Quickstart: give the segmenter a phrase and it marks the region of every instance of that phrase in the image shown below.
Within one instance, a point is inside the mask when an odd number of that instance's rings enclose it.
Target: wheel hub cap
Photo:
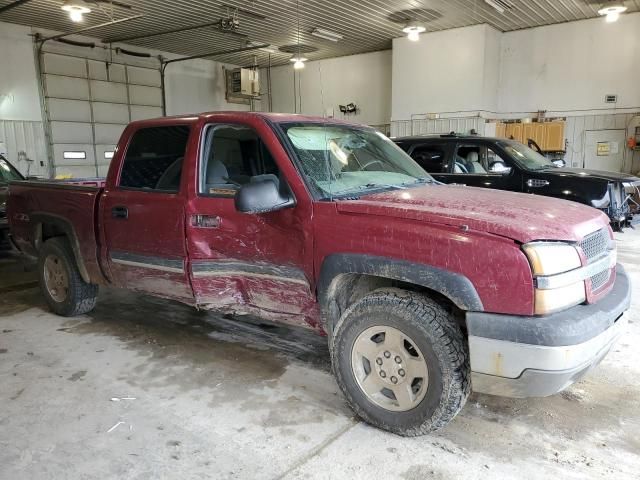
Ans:
[[[69,285],[66,270],[60,258],[55,255],[50,255],[45,259],[44,266],[44,280],[47,291],[54,301],[58,302],[62,302],[67,298]]]
[[[425,396],[428,386],[428,370],[426,362],[420,350],[412,339],[396,328],[387,326],[375,326],[367,329],[356,338],[352,348],[352,367],[355,378],[360,388],[371,401],[382,408],[393,411],[406,411],[416,407]]]

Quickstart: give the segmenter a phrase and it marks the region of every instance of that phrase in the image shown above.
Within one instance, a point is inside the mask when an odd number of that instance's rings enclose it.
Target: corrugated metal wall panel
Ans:
[[[16,166],[23,175],[29,175],[43,177],[48,177],[48,164],[44,128],[42,122],[13,121],[5,120],[0,120],[0,142],[5,144],[10,162]],[[18,152],[25,152],[27,159],[34,160],[30,162],[24,159]]]
[[[391,136],[398,137],[416,135],[445,134],[452,132],[463,134],[469,134],[473,129],[480,135],[484,135],[486,119],[477,117],[470,117],[466,118],[452,118],[430,119],[420,119],[396,121],[391,121]]]

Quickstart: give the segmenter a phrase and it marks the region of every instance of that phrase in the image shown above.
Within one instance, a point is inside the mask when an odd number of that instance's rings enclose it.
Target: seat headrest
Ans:
[[[226,184],[227,182],[226,178],[228,178],[228,171],[226,167],[223,163],[218,160],[214,160],[209,163],[207,169],[206,182],[210,184]]]

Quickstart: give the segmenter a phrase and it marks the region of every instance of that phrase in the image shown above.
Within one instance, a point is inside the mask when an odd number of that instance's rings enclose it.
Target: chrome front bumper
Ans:
[[[473,391],[511,397],[547,396],[559,392],[578,380],[603,359],[625,329],[627,321],[621,314],[629,308],[631,293],[631,285],[622,267],[618,266],[616,281],[612,291],[598,303],[590,305],[580,305],[558,313],[542,317],[522,317],[477,313],[469,313],[467,318]]]

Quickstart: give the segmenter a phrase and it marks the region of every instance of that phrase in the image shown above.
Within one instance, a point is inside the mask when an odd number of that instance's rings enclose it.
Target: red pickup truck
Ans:
[[[67,316],[87,313],[95,306],[99,285],[122,287],[234,314],[257,314],[272,320],[307,326],[328,337],[335,376],[350,405],[363,419],[379,427],[403,435],[419,435],[446,425],[463,407],[470,390],[516,397],[551,395],[576,381],[605,356],[624,327],[623,312],[629,307],[631,287],[623,268],[616,265],[616,251],[608,218],[596,209],[551,198],[437,183],[391,141],[373,129],[332,120],[291,115],[248,113],[214,113],[135,122],[125,128],[103,188],[17,180],[10,185],[8,211],[12,240],[23,253],[38,257],[42,291],[53,312]]]

